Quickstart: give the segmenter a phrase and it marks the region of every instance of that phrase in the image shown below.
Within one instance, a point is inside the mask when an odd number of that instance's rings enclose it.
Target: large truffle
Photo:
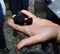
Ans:
[[[29,18],[25,15],[21,13],[20,14],[16,14],[16,15],[13,19],[15,24],[18,24],[22,26],[25,24],[27,25],[31,25],[33,20],[31,19],[33,18]],[[26,18],[26,19],[25,20],[25,18]]]

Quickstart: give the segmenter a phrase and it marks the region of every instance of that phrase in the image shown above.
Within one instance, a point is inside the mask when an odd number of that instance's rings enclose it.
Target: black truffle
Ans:
[[[15,24],[18,24],[22,26],[23,26],[25,22],[26,25],[31,25],[33,20],[31,19],[33,18],[29,18],[25,15],[21,13],[20,14],[16,14],[16,15],[13,19]],[[24,19],[27,18],[26,20]]]

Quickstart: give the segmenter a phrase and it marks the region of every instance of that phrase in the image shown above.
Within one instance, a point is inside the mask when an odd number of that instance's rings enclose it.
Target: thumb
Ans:
[[[17,45],[17,49],[19,50],[24,47],[34,44],[35,43],[34,39],[35,40],[33,37],[30,37],[26,38],[20,41]]]
[[[24,47],[35,44],[39,42],[39,37],[35,36],[30,36],[32,37],[28,37],[22,40],[17,44],[17,48],[18,50]]]
[[[22,40],[17,44],[17,48],[18,50],[22,49],[22,48],[27,46],[30,45],[30,37],[29,37],[27,38],[26,38]]]

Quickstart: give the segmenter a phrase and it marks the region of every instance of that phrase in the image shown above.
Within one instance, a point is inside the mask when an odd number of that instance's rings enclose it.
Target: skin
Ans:
[[[42,43],[48,41],[52,39],[56,39],[57,43],[58,42],[60,41],[60,26],[48,20],[39,18],[34,15],[31,13],[25,10],[20,11],[29,17],[33,18],[33,22],[32,25],[26,26],[28,25],[21,26],[17,24],[14,24],[14,23],[13,19],[11,19],[11,18],[7,20],[7,24],[11,27],[17,30],[29,35],[30,36],[26,38],[21,40],[17,45],[17,48],[18,50],[26,46],[33,45],[33,44]],[[14,15],[11,17],[14,18],[15,15]]]

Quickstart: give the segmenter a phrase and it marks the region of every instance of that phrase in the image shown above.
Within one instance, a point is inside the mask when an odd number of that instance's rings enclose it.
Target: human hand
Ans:
[[[23,28],[21,27],[25,27],[14,23],[14,20],[11,18],[13,18],[17,15],[13,15],[10,19],[7,20],[7,24],[11,27],[19,31],[23,31]],[[25,10],[23,10],[20,12],[28,16],[28,18],[32,18],[33,19],[34,18],[38,18],[36,16],[29,12]],[[33,23],[32,22],[32,24],[33,24]]]
[[[9,19],[8,18],[7,24],[13,28],[26,34],[30,35],[30,37],[28,37],[22,40],[17,44],[17,48],[18,50],[26,46],[38,43],[41,42],[39,43],[47,41],[51,39],[56,38],[57,34],[56,36],[58,29],[58,25],[55,24],[47,20],[41,19],[37,17],[31,13],[25,10],[22,10],[21,12],[28,16],[30,19],[30,17],[33,18],[33,22],[32,25],[26,26],[28,25],[24,26],[21,26],[17,24],[15,24],[13,19]],[[15,15],[13,15],[12,18],[14,18]]]

